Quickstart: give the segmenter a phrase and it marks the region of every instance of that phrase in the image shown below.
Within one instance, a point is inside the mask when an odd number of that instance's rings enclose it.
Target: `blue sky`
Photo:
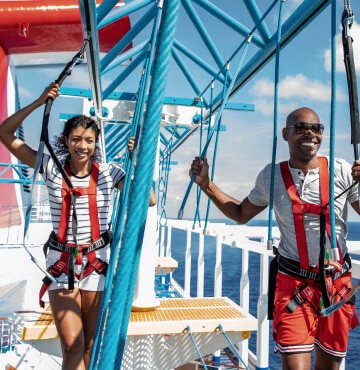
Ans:
[[[271,62],[231,100],[237,102],[255,104],[255,112],[224,111],[222,124],[226,126],[226,131],[221,133],[215,168],[215,182],[227,193],[239,199],[244,198],[253,186],[257,173],[271,160],[273,135],[274,89],[274,62]],[[288,159],[287,144],[281,139],[281,131],[288,113],[299,106],[308,106],[316,110],[325,126],[324,139],[320,154],[327,155],[329,151],[329,135],[331,86],[330,61],[331,23],[330,6],[318,18],[282,50],[280,60],[279,95],[279,109],[277,161]],[[340,23],[337,39],[338,48],[337,67],[336,134],[335,155],[346,159],[351,163],[354,159],[353,148],[350,142],[350,123],[346,79],[342,57],[341,30]],[[179,163],[170,171],[166,213],[170,217],[176,217],[189,182],[188,170],[193,157],[198,154],[199,135],[194,135],[172,155],[172,160]],[[30,102],[59,72],[55,69],[42,69],[33,69],[30,77],[28,69],[19,71],[20,101],[22,106]],[[39,109],[31,118],[25,127],[26,131],[31,127],[31,140],[35,141],[39,130],[43,111]],[[352,30],[354,37],[354,50],[357,72],[360,73],[360,25],[355,23]],[[76,113],[80,104],[68,104],[60,99],[54,106],[52,116],[56,117],[59,112]],[[86,70],[79,68],[67,82],[67,86],[83,86],[87,76]],[[191,219],[194,215],[195,187],[194,185],[185,209],[184,217]],[[355,15],[355,21],[360,22],[360,1],[353,1],[351,5]],[[292,8],[302,1],[286,1],[285,10],[285,17],[291,12]],[[216,218],[222,217],[212,205],[211,217]],[[338,20],[342,12],[343,1],[338,0]],[[51,126],[50,134],[56,133],[56,124]],[[205,216],[204,198],[200,216]],[[267,210],[258,217],[267,219]],[[356,215],[350,212],[350,219],[357,219]],[[208,156],[212,165],[211,147]],[[225,41],[227,35],[222,35]]]

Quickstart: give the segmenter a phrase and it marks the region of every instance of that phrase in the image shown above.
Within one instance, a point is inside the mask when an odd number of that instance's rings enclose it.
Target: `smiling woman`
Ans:
[[[66,122],[62,133],[57,139],[58,158],[42,153],[40,171],[48,189],[53,230],[47,243],[46,254],[46,265],[48,273],[40,292],[40,298],[48,289],[52,311],[63,350],[63,369],[83,369],[88,367],[107,268],[109,262],[111,234],[109,230],[108,219],[112,192],[115,188],[122,189],[125,173],[120,167],[105,163],[99,163],[97,144],[99,136],[99,128],[94,120],[85,116],[76,116]],[[46,103],[48,99],[57,99],[59,86],[53,82],[34,102],[18,111],[6,119],[0,126],[0,140],[10,152],[24,163],[34,168],[39,154],[19,138],[14,135],[23,120],[37,108]]]
[[[88,161],[95,161],[101,158],[100,148],[97,144],[99,139],[100,131],[95,121],[88,117],[82,115],[73,117],[68,120],[61,135],[57,136],[54,144],[55,148],[56,154],[60,156],[65,156],[68,161],[71,157],[75,161],[77,157],[84,159],[86,159],[88,164],[92,163]],[[77,175],[76,171],[81,171],[80,169],[72,167],[76,164],[72,163],[71,169],[73,174]],[[88,174],[90,170],[86,171],[85,167],[82,171]]]

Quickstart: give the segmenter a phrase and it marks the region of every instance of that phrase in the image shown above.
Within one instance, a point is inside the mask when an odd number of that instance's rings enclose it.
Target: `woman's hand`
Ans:
[[[135,141],[135,137],[130,137],[127,145],[128,150],[130,154],[133,152],[134,148]]]
[[[38,104],[41,105],[46,103],[46,102],[49,98],[53,100],[54,100],[60,95],[59,88],[60,88],[58,84],[54,82],[49,85],[49,86],[45,88],[42,94],[41,94],[37,100]]]

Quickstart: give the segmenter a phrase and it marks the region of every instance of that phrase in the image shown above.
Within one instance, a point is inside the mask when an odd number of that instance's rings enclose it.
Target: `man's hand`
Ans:
[[[195,174],[196,176],[194,180],[197,184],[201,186],[206,185],[209,181],[209,177],[208,173],[209,167],[206,156],[205,155],[203,160],[202,161],[200,157],[195,157],[195,158],[192,163],[189,172],[189,176],[191,177]]]
[[[359,182],[360,182],[360,160],[355,160],[353,164],[352,170],[352,174],[354,181]]]

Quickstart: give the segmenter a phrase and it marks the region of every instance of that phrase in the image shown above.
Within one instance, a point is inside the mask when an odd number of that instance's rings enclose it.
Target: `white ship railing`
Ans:
[[[267,227],[263,227],[239,225],[230,225],[215,223],[208,223],[206,231],[201,227],[194,225],[193,221],[179,220],[167,220],[166,226],[161,227],[159,232],[160,244],[160,254],[171,257],[171,248],[173,237],[173,229],[184,230],[186,234],[184,249],[184,296],[190,296],[190,290],[194,272],[192,267],[191,250],[194,232],[198,237],[198,251],[196,272],[197,278],[197,296],[201,298],[204,294],[205,271],[204,266],[206,262],[204,251],[206,247],[204,243],[204,235],[215,237],[216,244],[216,258],[214,270],[214,297],[222,296],[223,287],[222,282],[222,247],[237,248],[242,252],[242,266],[232,266],[234,270],[240,267],[241,271],[239,303],[242,308],[249,311],[250,297],[249,266],[249,252],[258,253],[260,257],[259,274],[259,295],[257,301],[257,311],[258,327],[256,335],[256,352],[252,353],[249,349],[247,340],[238,344],[241,357],[248,360],[250,365],[263,369],[269,368],[269,344],[270,336],[269,332],[270,324],[267,318],[267,299],[269,267],[270,257],[274,257],[272,251],[267,249],[267,240],[268,234]],[[360,279],[360,262],[359,258],[352,259],[352,273],[354,278]],[[359,254],[358,242],[349,241],[348,245],[351,253]],[[280,235],[277,227],[274,227],[272,232],[275,245],[279,239]],[[341,369],[346,369],[344,362]]]
[[[244,341],[238,344],[240,356],[258,368],[265,369],[269,367],[269,347],[270,339],[269,330],[270,324],[267,318],[267,301],[269,261],[273,255],[271,251],[267,249],[267,227],[228,225],[224,223],[208,223],[206,231],[201,227],[194,225],[192,221],[167,219],[166,225],[159,226],[159,249],[158,253],[160,257],[172,257],[172,246],[175,242],[173,233],[174,229],[183,230],[186,234],[183,247],[184,261],[184,272],[182,288],[176,287],[184,297],[190,297],[191,287],[194,281],[194,274],[198,275],[196,279],[197,286],[196,297],[203,297],[206,278],[205,274],[206,254],[205,236],[215,239],[215,256],[213,297],[219,297],[223,295],[223,253],[226,253],[226,248],[238,249],[242,256],[241,266],[232,265],[232,269],[240,269],[239,292],[239,303],[243,309],[249,311],[250,301],[249,260],[251,251],[260,255],[260,263],[256,268],[259,273],[259,294],[257,298],[257,312],[258,326],[256,336],[256,348],[255,353],[250,352],[248,342]],[[29,244],[42,244],[47,238],[51,229],[50,217],[46,217],[48,221],[47,224],[32,221],[30,227],[35,229],[29,234],[38,239],[29,241]],[[1,230],[7,235],[6,239],[1,238],[0,244],[14,245],[22,243],[23,229],[20,227],[11,233],[5,229]],[[352,273],[354,278],[360,279],[360,258],[355,257],[352,261]],[[360,255],[359,242],[347,241],[351,254]],[[192,261],[192,247],[195,233],[198,239],[198,254],[196,259]],[[274,226],[273,235],[275,245],[279,237],[279,230]],[[44,215],[48,210],[36,210]],[[12,235],[12,242],[7,239]],[[342,364],[342,369],[345,369],[345,364]],[[196,266],[191,265],[195,260]]]
[[[12,246],[17,245],[22,245],[24,238],[24,216],[27,210],[26,207],[0,206],[0,245]],[[30,216],[30,220],[26,243],[30,245],[38,245],[44,243],[47,239],[52,229],[50,209],[48,202],[40,202],[42,203],[37,203],[32,206]]]

